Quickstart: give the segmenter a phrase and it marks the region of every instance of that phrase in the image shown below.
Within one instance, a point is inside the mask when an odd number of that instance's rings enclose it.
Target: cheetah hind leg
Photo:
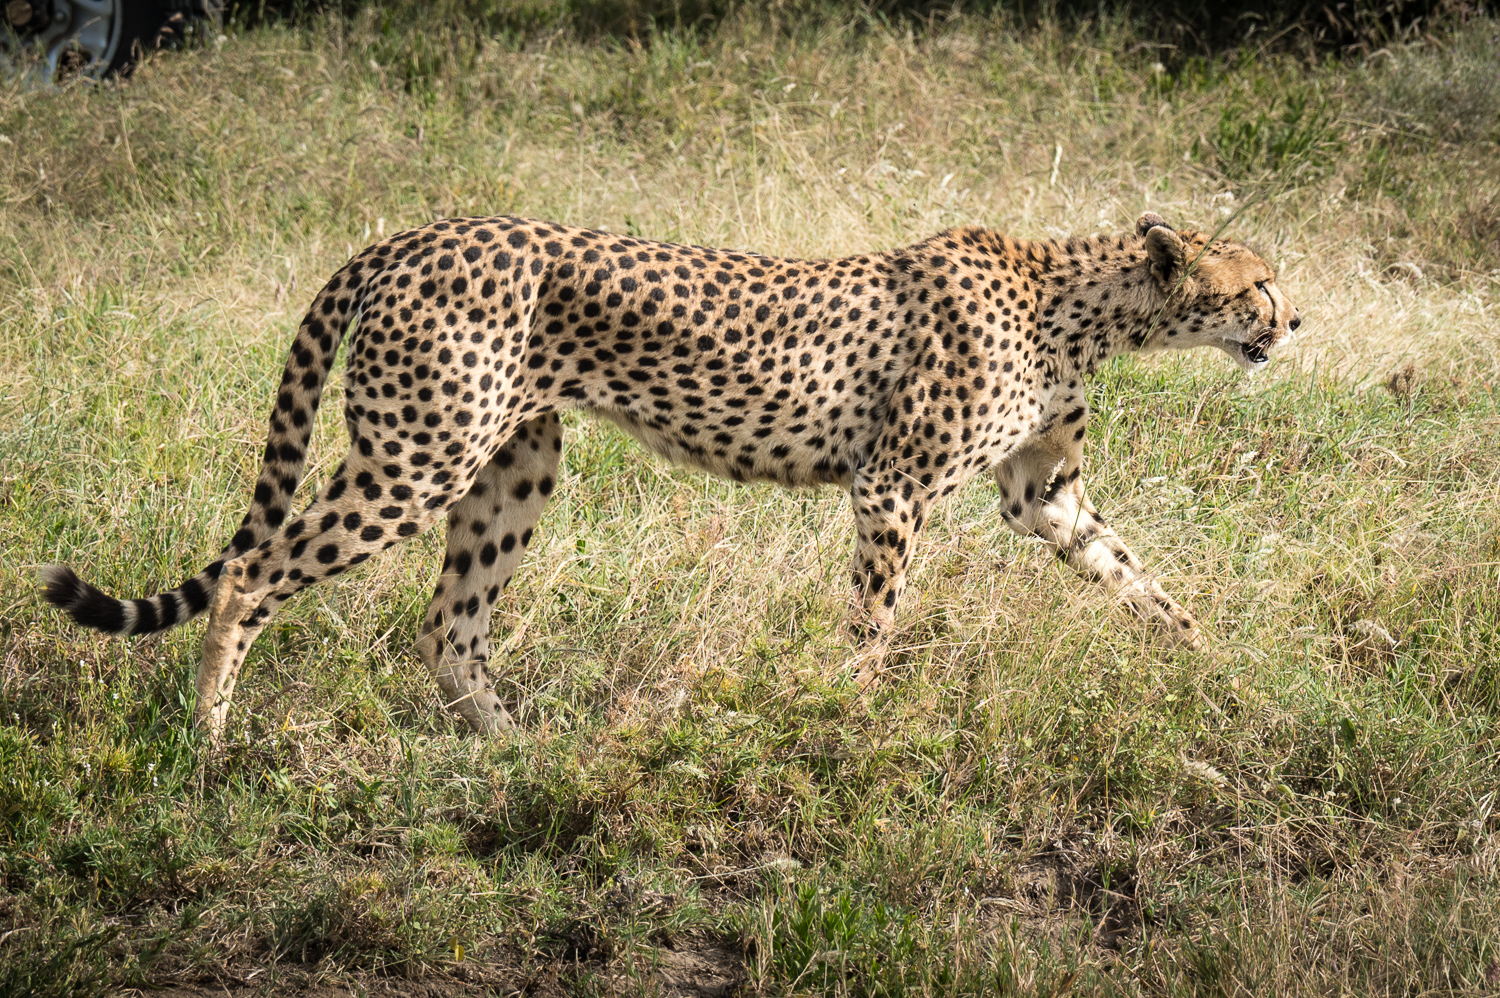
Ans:
[[[207,731],[212,742],[221,741],[235,684],[254,632],[247,635],[246,621],[251,620],[259,604],[257,596],[246,592],[243,583],[245,566],[237,559],[221,571],[210,608],[208,626],[205,634],[200,665],[195,680],[196,703],[194,717],[195,726]]]
[[[222,740],[233,691],[250,646],[282,602],[319,581],[336,576],[404,538],[414,536],[429,528],[443,513],[448,497],[440,494],[435,500],[424,500],[407,489],[404,499],[391,498],[376,511],[358,486],[382,474],[375,462],[353,452],[308,508],[268,540],[224,565],[216,586],[196,682],[195,722],[216,743]]]
[[[517,568],[555,484],[561,449],[561,424],[554,413],[524,423],[480,471],[467,495],[448,512],[447,556],[419,637],[418,652],[440,686],[449,707],[457,711],[476,733],[491,735],[514,726],[496,691],[488,668],[489,622],[492,610]]]

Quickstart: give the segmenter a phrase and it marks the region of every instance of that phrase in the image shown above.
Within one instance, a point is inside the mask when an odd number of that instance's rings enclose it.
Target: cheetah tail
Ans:
[[[135,635],[163,630],[192,619],[206,608],[222,562],[221,558],[199,575],[187,580],[174,590],[147,598],[122,600],[110,596],[83,580],[67,565],[50,565],[42,569],[43,599],[66,612],[80,625],[113,634]]]
[[[68,613],[80,625],[113,634],[136,635],[161,631],[190,620],[207,609],[223,565],[271,537],[286,519],[305,466],[306,452],[321,394],[349,319],[359,310],[361,290],[382,267],[384,243],[358,254],[333,276],[315,298],[291,346],[274,407],[263,460],[250,507],[235,535],[217,558],[197,574],[174,589],[147,598],[119,600],[83,580],[68,566],[54,565],[42,568],[43,599]]]

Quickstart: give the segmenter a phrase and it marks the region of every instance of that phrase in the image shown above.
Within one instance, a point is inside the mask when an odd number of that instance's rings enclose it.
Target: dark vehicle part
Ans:
[[[221,4],[216,0],[8,0],[3,7],[4,24],[0,26],[0,60],[17,63],[40,80],[49,82],[74,74],[98,79],[113,74],[127,73],[140,53],[179,44],[196,26],[217,21]]]

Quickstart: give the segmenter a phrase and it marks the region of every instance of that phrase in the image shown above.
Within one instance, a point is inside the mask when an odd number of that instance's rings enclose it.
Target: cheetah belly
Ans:
[[[660,425],[624,409],[590,406],[588,411],[619,426],[649,450],[673,463],[740,482],[765,481],[796,488],[835,484],[847,489],[852,483],[854,462],[802,444],[785,442],[787,438],[774,431],[762,442],[747,435],[726,445],[712,439],[700,444],[674,425]],[[757,447],[749,447],[745,441],[752,441]]]

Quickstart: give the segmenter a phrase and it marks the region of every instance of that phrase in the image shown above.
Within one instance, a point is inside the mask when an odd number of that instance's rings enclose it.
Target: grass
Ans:
[[[706,993],[723,983],[764,994],[1428,995],[1486,992],[1499,979],[1500,453],[1499,89],[1496,22],[1481,17],[1365,59],[1260,51],[1164,60],[1124,21],[1012,28],[997,14],[911,29],[864,19],[800,18],[774,9],[634,45],[438,28],[421,34],[375,15],[246,32],[148,62],[126,86],[0,89],[0,992],[58,994],[312,987],[580,995]],[[953,496],[931,521],[903,604],[894,675],[863,696],[841,672],[850,518],[842,495],[741,487],[664,466],[607,426],[571,423],[561,485],[495,625],[502,678],[522,732],[494,744],[460,734],[410,648],[442,550],[435,532],[287,605],[252,653],[223,751],[211,754],[188,724],[200,624],[131,643],[79,632],[37,602],[34,569],[64,559],[119,595],[143,595],[200,568],[242,515],[285,345],[310,295],[355,246],[442,214],[512,212],[671,239],[808,256],[892,246],[968,221],[1033,238],[1123,230],[1147,207],[1181,226],[1218,227],[1263,248],[1306,317],[1301,343],[1252,381],[1211,355],[1120,359],[1094,380],[1087,472],[1094,500],[1213,637],[1205,654],[1177,654],[1001,524],[984,483]],[[343,451],[331,416],[314,436],[312,483]]]

